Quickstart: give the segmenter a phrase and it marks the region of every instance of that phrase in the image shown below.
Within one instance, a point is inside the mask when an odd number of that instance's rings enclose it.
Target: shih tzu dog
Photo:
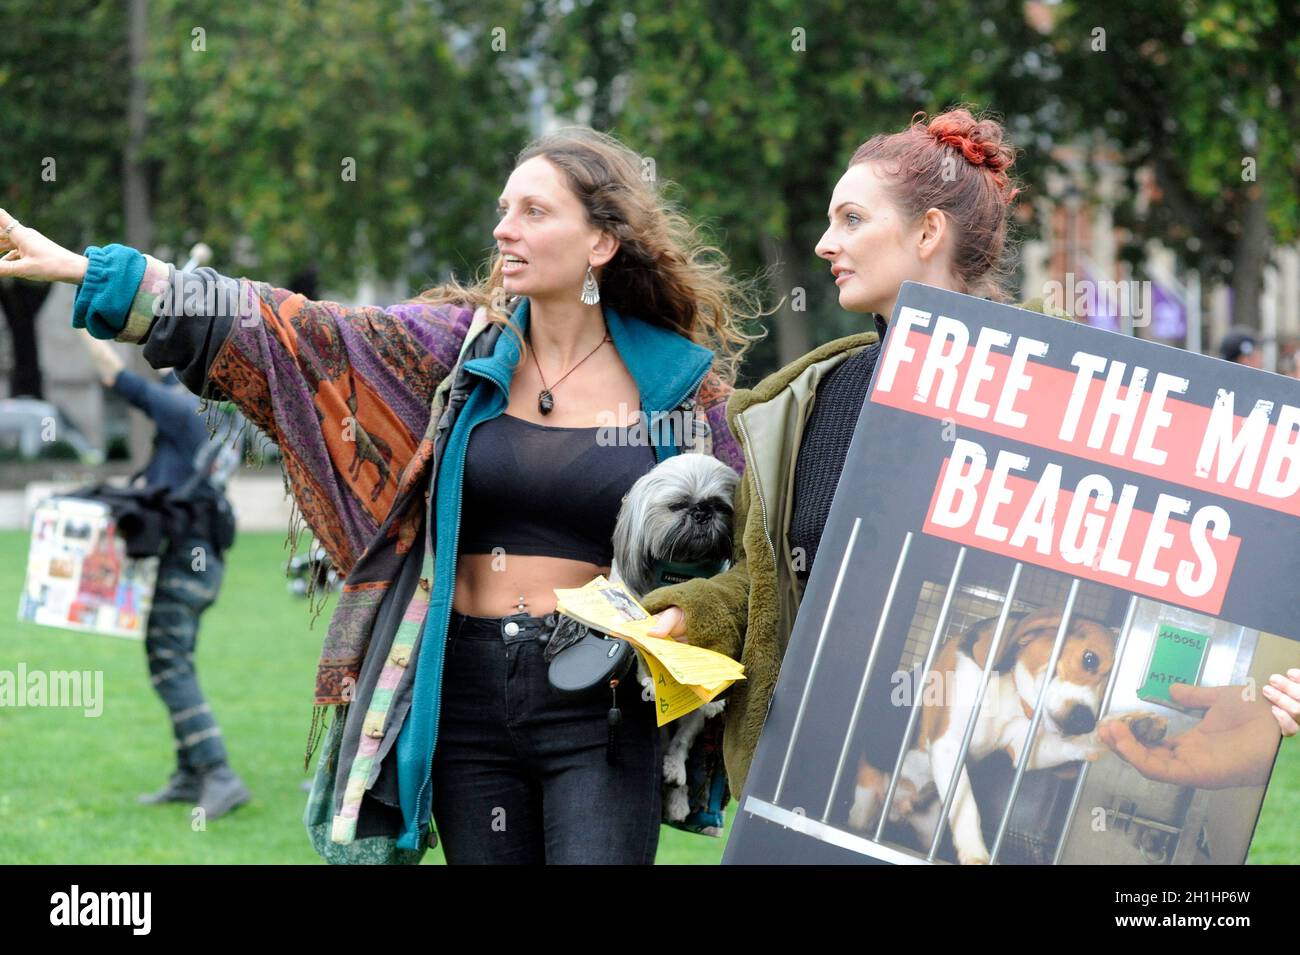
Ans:
[[[732,553],[734,496],[740,478],[733,469],[707,454],[687,453],[670,457],[637,480],[625,496],[615,525],[611,581],[622,584],[638,600],[656,588],[698,577],[711,577],[725,569]],[[721,714],[726,700],[712,700],[660,730],[664,737],[663,779],[668,786],[668,819],[683,821],[689,813],[686,761],[690,748],[708,718]],[[577,635],[587,632],[581,623],[561,615],[551,642],[561,647],[571,644]],[[653,683],[639,654],[635,654],[643,700],[653,700]]]
[[[656,588],[696,577],[711,577],[724,570],[731,556],[734,497],[739,477],[733,469],[707,454],[687,453],[669,458],[636,481],[624,499],[615,525],[612,579],[623,584],[638,600]],[[691,746],[708,719],[722,712],[726,700],[713,700],[665,727],[664,780],[673,787],[669,794],[668,818],[679,821],[690,811],[686,783],[686,759]],[[637,666],[644,700],[654,699],[652,682],[638,653]]]

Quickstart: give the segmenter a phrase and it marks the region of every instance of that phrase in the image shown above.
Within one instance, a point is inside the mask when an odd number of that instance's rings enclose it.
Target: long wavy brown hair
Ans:
[[[753,282],[741,282],[731,275],[727,257],[703,237],[701,228],[664,196],[665,186],[656,182],[653,163],[609,135],[581,125],[558,129],[533,140],[516,156],[515,166],[540,155],[558,167],[586,210],[592,224],[614,236],[619,248],[601,272],[600,299],[616,310],[671,329],[715,352],[714,370],[732,385],[746,349],[761,335],[747,333],[746,324],[769,313],[760,309]],[[452,302],[487,307],[491,319],[510,327],[509,298],[502,285],[502,257],[494,251],[476,282],[467,286],[453,279],[422,292],[415,301],[438,304]]]

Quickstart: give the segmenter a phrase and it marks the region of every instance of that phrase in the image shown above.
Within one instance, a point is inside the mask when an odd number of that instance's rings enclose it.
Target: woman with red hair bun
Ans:
[[[643,600],[644,607],[658,614],[657,632],[726,654],[744,664],[747,678],[729,689],[723,751],[731,791],[742,792],[798,609],[879,352],[879,345],[903,281],[909,281],[997,300],[1003,299],[1010,207],[1018,192],[1010,172],[1016,154],[999,122],[958,107],[928,119],[919,113],[903,131],[875,136],[858,147],[834,189],[828,208],[829,225],[815,249],[829,263],[843,309],[873,315],[874,329],[832,341],[773,374],[752,389],[736,391],[728,402],[728,420],[745,453],[746,466],[737,496],[734,564],[724,574],[655,590]],[[1273,711],[1285,735],[1297,732],[1292,712],[1300,715],[1300,673],[1293,672],[1286,698]]]

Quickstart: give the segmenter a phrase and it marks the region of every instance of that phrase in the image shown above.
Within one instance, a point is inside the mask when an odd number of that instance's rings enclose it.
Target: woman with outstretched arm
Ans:
[[[71,252],[0,211],[0,274],[80,284],[73,319],[96,337],[139,343],[152,366],[172,366],[190,390],[231,400],[280,447],[294,502],[346,581],[331,619],[315,682],[317,708],[336,707],[305,819],[317,850],[333,861],[415,862],[439,832],[448,861],[652,862],[661,820],[659,736],[652,705],[631,692],[562,699],[548,684],[542,653],[554,620],[555,588],[577,587],[610,570],[612,530],[622,496],[640,475],[691,444],[740,469],[744,464],[723,416],[752,308],[721,259],[643,176],[640,157],[612,138],[583,127],[547,134],[524,149],[500,196],[495,248],[486,278],[470,288],[452,283],[390,308],[348,308],[202,268],[188,274],[121,245]],[[688,421],[680,428],[636,428],[641,418]],[[612,425],[624,441],[597,440]]]

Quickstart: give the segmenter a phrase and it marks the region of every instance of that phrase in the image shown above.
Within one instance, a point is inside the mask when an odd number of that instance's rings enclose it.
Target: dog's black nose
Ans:
[[[709,522],[712,518],[712,509],[704,505],[697,505],[692,507],[690,513],[693,520],[698,524],[704,524]]]
[[[1095,714],[1087,707],[1082,705],[1075,705],[1071,709],[1067,717],[1061,725],[1065,735],[1072,736],[1087,733],[1092,731],[1096,724]]]

